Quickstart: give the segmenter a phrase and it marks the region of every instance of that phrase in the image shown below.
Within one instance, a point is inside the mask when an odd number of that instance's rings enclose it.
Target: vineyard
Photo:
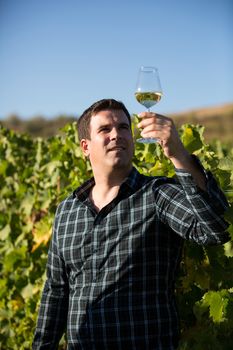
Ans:
[[[55,210],[58,203],[92,175],[90,165],[83,157],[78,140],[75,122],[65,126],[62,133],[49,139],[35,138],[0,127],[0,289],[0,350],[27,350],[31,347],[41,293],[45,277],[45,267]],[[206,169],[211,170],[229,200],[230,205],[225,218],[230,224],[229,230],[232,241],[221,246],[203,247],[186,242],[176,286],[177,303],[180,311],[182,335],[179,350],[233,350],[233,207],[233,149],[218,142],[207,144],[203,137],[204,127],[185,124],[180,127],[180,136],[187,150],[197,155]],[[137,144],[135,153],[134,164],[139,171],[148,175],[159,175],[174,176],[173,166],[164,156],[158,144],[149,145]],[[60,349],[65,349],[65,337],[61,340]]]

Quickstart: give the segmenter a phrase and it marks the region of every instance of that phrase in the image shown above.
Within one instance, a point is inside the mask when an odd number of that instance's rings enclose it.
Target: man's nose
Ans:
[[[117,128],[112,128],[111,133],[111,139],[115,140],[113,139],[119,139],[121,137],[120,132]]]

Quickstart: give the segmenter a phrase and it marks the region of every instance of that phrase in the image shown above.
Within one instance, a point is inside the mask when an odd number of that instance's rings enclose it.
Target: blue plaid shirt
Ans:
[[[89,180],[59,205],[56,214],[47,265],[47,279],[42,296],[36,331],[32,349],[56,349],[63,332],[67,332],[68,349],[102,349],[121,349],[126,350],[141,349],[171,350],[177,347],[179,335],[179,322],[174,297],[174,281],[179,263],[184,239],[191,240],[199,244],[220,244],[228,240],[227,225],[222,216],[227,204],[211,173],[206,173],[208,191],[204,192],[197,188],[190,174],[178,169],[176,180],[163,177],[149,177],[139,174],[134,167],[129,176],[121,186],[117,197],[97,213],[88,197],[89,192],[94,183],[94,179]]]

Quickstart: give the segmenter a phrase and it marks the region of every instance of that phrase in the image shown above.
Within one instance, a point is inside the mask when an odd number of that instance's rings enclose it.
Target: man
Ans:
[[[68,349],[125,349],[130,350],[137,349],[172,350],[177,347],[179,336],[179,325],[174,296],[174,282],[184,238],[202,244],[220,244],[228,240],[227,225],[222,216],[227,205],[223,195],[212,176],[204,170],[195,157],[188,154],[181,142],[171,119],[152,113],[141,113],[139,126],[143,137],[157,137],[165,154],[172,162],[176,170],[176,180],[163,177],[147,177],[139,174],[132,164],[134,149],[129,113],[122,103],[111,99],[105,99],[97,102],[85,111],[78,121],[78,129],[81,147],[85,156],[89,158],[93,171],[93,178],[85,183],[59,205],[56,214],[47,267],[47,280],[43,292],[36,331],[32,349],[56,349],[63,332],[67,330]]]

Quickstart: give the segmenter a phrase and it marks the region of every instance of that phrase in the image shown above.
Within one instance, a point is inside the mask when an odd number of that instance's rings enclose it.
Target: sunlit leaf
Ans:
[[[214,322],[219,322],[224,320],[224,311],[226,308],[228,302],[227,298],[224,298],[220,293],[216,292],[208,292],[203,298],[206,303],[209,307],[209,312]]]
[[[33,230],[33,239],[35,243],[33,246],[32,251],[32,252],[35,250],[42,244],[46,245],[50,239],[52,230],[51,219],[46,216],[36,223]]]
[[[9,223],[8,225],[7,225],[2,229],[0,231],[0,240],[4,241],[8,236],[10,234],[11,230]]]

